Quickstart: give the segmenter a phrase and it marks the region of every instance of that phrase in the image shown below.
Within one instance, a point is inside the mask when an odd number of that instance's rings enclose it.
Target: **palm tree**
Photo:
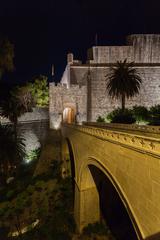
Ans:
[[[122,106],[122,111],[124,111],[125,107],[125,101],[126,97],[127,99],[139,93],[140,87],[142,81],[137,71],[134,67],[134,63],[133,62],[127,63],[127,59],[126,58],[123,62],[118,60],[114,67],[111,68],[111,72],[108,76],[108,81],[107,86],[108,92],[111,97],[121,98]]]
[[[24,140],[22,137],[18,136],[15,142],[15,137],[13,128],[9,125],[1,125],[0,123],[0,172],[4,179],[8,176],[9,170],[16,166],[18,166],[25,156],[25,147]]]

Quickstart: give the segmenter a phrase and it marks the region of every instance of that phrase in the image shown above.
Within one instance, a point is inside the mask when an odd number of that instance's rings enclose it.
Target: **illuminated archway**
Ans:
[[[124,225],[127,219],[127,228],[123,225],[122,231],[117,239],[124,240],[128,239],[123,237],[122,234],[127,234],[128,229],[131,230],[131,235],[129,239],[135,240],[142,239],[142,236],[135,219],[128,204],[127,200],[123,194],[117,183],[113,177],[97,160],[93,158],[89,158],[88,163],[83,165],[80,170],[78,182],[80,188],[82,192],[85,192],[85,201],[88,197],[89,201],[89,205],[94,206],[95,211],[92,217],[94,217],[95,213],[99,211],[99,218],[95,221],[99,221],[101,218],[100,216],[103,216],[103,219],[106,220],[106,214],[105,210],[109,210],[105,207],[107,207],[108,202],[112,208],[107,217],[112,217],[111,221],[112,220],[118,220],[119,225],[123,223],[121,218],[119,218],[119,212],[117,210],[117,206],[119,209],[119,205],[122,208],[120,212],[125,218]],[[93,198],[89,191],[87,195],[87,190],[96,188],[97,194]],[[118,233],[117,229],[112,229],[115,235]],[[118,214],[118,215],[113,216],[113,212],[114,213]],[[111,229],[113,225],[108,224]],[[107,203],[104,206],[104,200]],[[85,223],[81,228],[85,227]],[[92,219],[91,215],[89,220]],[[83,204],[82,207],[83,209]],[[86,210],[86,205],[85,208]],[[88,214],[90,213],[85,213]]]
[[[63,111],[63,122],[66,123],[74,123],[75,121],[75,110],[74,109],[70,107],[66,107]]]

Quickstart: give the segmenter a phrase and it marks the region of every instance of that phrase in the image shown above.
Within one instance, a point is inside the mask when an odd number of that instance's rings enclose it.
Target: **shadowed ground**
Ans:
[[[39,161],[35,170],[34,176],[42,174],[46,172],[47,172],[51,165],[54,160],[60,161],[61,157],[61,135],[60,131],[56,130],[49,130],[47,134],[48,134],[46,141],[42,149],[41,155],[40,156]]]

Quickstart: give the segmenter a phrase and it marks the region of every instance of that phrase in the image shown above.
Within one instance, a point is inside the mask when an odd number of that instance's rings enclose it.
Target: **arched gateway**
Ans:
[[[70,107],[66,107],[65,109],[64,107],[63,114],[63,122],[66,123],[74,123],[75,121],[75,110],[74,109]]]

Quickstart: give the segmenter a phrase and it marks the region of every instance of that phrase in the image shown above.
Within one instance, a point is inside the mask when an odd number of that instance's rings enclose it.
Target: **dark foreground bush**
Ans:
[[[111,240],[115,240],[115,239],[111,233],[108,227],[102,222],[101,223],[97,222],[96,223],[90,224],[84,228],[80,239],[86,239],[85,236],[91,237],[89,238],[91,239],[99,239],[104,236],[108,236],[107,237],[108,240],[110,239]],[[98,238],[97,237],[98,235]]]
[[[143,106],[139,106],[135,105],[134,107],[133,105],[132,112],[133,116],[136,120],[138,122],[144,122],[148,121],[149,117],[149,112],[147,108]]]
[[[149,124],[152,125],[160,125],[160,105],[154,105],[156,106],[152,106],[150,109],[149,114],[150,115],[149,120]]]
[[[135,117],[133,115],[131,110],[127,109],[123,110],[119,108],[117,108],[117,109],[113,111],[107,115],[107,119],[110,120],[111,123],[129,123],[127,124],[135,123],[136,121]]]
[[[96,121],[97,122],[105,122],[105,119],[103,117],[99,116]]]

